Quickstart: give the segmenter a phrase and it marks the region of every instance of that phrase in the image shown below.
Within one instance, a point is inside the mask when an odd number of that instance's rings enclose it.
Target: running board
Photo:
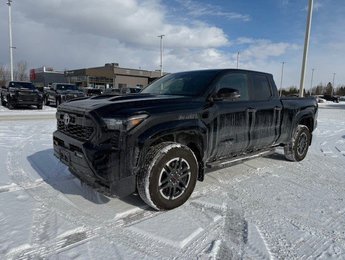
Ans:
[[[272,154],[275,152],[275,148],[271,148],[268,150],[260,151],[248,154],[249,155],[245,154],[238,156],[230,158],[228,158],[217,161],[206,163],[206,166],[209,168],[220,167],[226,167],[232,164],[240,163],[241,162],[245,160],[251,159],[263,156]]]

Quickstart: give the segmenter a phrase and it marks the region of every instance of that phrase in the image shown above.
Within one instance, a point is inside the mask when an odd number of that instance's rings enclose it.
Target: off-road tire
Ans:
[[[4,99],[2,95],[1,96],[1,102],[2,106],[6,107],[4,106],[6,106],[6,101]]]
[[[56,107],[57,107],[61,104],[61,100],[58,98],[56,98]]]
[[[198,163],[193,151],[186,146],[177,143],[169,142],[164,142],[150,148],[146,155],[142,166],[137,178],[137,186],[139,195],[148,205],[157,210],[169,210],[177,207],[185,203],[192,193],[196,184],[198,172]]]
[[[15,105],[11,99],[7,98],[7,104],[6,104],[8,109],[14,109],[15,107]]]
[[[44,101],[45,99],[45,102],[44,102],[47,107],[50,103],[48,99],[48,97],[45,97]]]
[[[292,138],[291,142],[284,147],[284,154],[286,159],[290,161],[302,161],[305,157],[308,151],[311,141],[311,134],[307,126],[303,125],[298,125],[292,137]]]
[[[41,110],[43,107],[43,103],[38,105],[37,104],[37,109]]]

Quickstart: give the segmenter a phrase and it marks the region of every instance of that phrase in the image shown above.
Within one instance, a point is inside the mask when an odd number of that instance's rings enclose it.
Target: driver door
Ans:
[[[250,116],[251,112],[249,108],[250,104],[248,91],[249,89],[249,76],[243,72],[233,72],[226,74],[220,78],[216,85],[217,93],[220,89],[227,88],[237,89],[241,97],[233,100],[223,100],[215,101],[216,110],[217,116],[216,121],[217,127],[216,142],[217,146],[216,153],[216,158],[220,159],[237,155],[246,151],[249,144]]]

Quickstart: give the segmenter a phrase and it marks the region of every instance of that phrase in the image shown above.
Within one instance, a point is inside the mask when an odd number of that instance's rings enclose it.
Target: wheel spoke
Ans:
[[[170,186],[170,181],[169,183],[168,177],[164,182],[163,181],[159,187],[159,190],[163,190]]]
[[[169,175],[170,173],[172,170],[172,169],[167,163],[164,167],[164,169]]]
[[[185,171],[187,172],[181,173],[183,174],[179,176],[179,180],[180,180],[184,178],[189,175],[190,171]]]
[[[172,186],[174,187],[170,187],[170,194],[169,198],[170,200],[173,199],[174,195],[175,195],[176,187]]]
[[[185,190],[186,186],[186,183],[182,181],[179,182],[177,187],[181,190],[181,192]]]

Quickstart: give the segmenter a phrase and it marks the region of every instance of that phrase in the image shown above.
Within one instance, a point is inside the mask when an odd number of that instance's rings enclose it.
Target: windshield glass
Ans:
[[[177,95],[196,96],[200,96],[205,90],[205,89],[211,82],[219,72],[218,70],[206,70],[202,71],[193,71],[176,73],[167,75],[159,79],[148,86],[140,93],[145,93],[165,95]]]
[[[29,89],[33,90],[36,89],[34,85],[32,83],[28,82],[10,82],[10,87],[15,88],[22,88]]]
[[[57,90],[78,90],[77,86],[76,85],[66,84],[58,84],[56,87]]]

